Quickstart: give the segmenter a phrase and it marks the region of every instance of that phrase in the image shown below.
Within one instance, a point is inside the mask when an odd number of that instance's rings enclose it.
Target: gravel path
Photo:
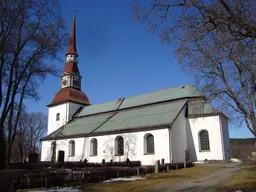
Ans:
[[[222,167],[219,170],[215,172],[210,175],[197,179],[180,183],[174,184],[162,189],[155,189],[151,191],[153,192],[211,192],[215,191],[215,187],[216,187],[226,180],[228,179],[234,174],[242,168],[243,168],[243,164],[237,163],[232,163],[230,164],[222,164],[218,166]],[[204,166],[202,165],[201,165],[199,166]]]

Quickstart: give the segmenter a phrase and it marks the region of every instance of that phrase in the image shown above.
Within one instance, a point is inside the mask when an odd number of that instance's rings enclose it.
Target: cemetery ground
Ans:
[[[107,192],[116,192],[123,191],[121,192],[130,191],[149,191],[153,189],[157,191],[163,189],[161,188],[167,187],[170,185],[187,181],[192,180],[206,176],[215,172],[219,169],[220,169],[220,166],[210,165],[198,165],[192,167],[175,170],[170,170],[169,172],[165,172],[154,174],[148,174],[145,176],[145,180],[141,180],[124,182],[101,183],[92,183],[83,185],[83,192],[87,192],[88,191],[92,192],[96,191]]]
[[[251,192],[250,189],[255,189],[252,191],[256,191],[256,161],[252,162],[246,163],[213,163],[196,165],[191,167],[179,169],[171,169],[168,171],[157,173],[148,173],[144,176],[137,176],[143,178],[143,180],[131,181],[105,182],[97,182],[91,183],[85,182],[70,183],[60,187],[60,188],[67,187],[73,187],[79,191],[85,192],[89,191],[92,192],[96,191],[109,192],[121,191],[123,192],[134,191],[157,192],[177,191],[182,192],[218,192],[216,191],[225,192],[234,192],[239,189],[245,192]],[[28,190],[20,190],[23,191],[32,191],[36,188]],[[126,176],[120,176],[123,178]]]
[[[235,190],[239,189],[244,192],[251,190],[252,190],[256,191],[256,161],[248,163],[247,162],[244,166],[244,168],[239,171],[235,174],[229,179],[225,182],[217,189],[218,191],[231,192]]]
[[[152,174],[145,177],[148,179],[139,181],[127,182],[106,183],[96,184],[92,184],[88,185],[84,188],[83,192],[90,191],[101,191],[105,192],[116,191],[136,191],[159,192],[175,191],[184,192],[233,192],[237,190],[240,190],[244,192],[249,192],[251,190],[256,191],[256,162],[252,162],[248,163],[237,163],[213,164],[199,165],[189,168],[178,170],[172,170],[168,172],[156,174]]]

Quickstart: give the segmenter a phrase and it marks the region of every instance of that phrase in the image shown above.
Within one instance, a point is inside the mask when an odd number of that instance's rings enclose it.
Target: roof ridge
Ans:
[[[131,96],[127,96],[126,98],[132,97],[136,97],[137,96],[146,94],[153,93],[164,90],[178,88],[179,87],[183,88],[182,87],[187,85],[191,85],[194,86],[191,84],[184,84],[182,85],[171,87],[162,88],[157,90],[152,91],[139,94]]]

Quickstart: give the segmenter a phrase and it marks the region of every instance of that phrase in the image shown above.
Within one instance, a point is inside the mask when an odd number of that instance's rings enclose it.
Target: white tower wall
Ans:
[[[71,102],[66,102],[68,103],[65,103],[53,106],[50,106],[48,110],[48,131],[47,133],[48,135],[56,130],[67,123],[69,121],[73,118],[72,117],[79,108],[79,107],[84,105],[80,104],[79,104]],[[57,114],[59,114],[59,119],[57,119]]]

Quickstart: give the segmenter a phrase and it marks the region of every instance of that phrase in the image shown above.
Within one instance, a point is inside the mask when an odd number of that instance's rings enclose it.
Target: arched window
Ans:
[[[56,116],[56,121],[59,121],[60,119],[60,113],[57,113]]]
[[[209,137],[208,131],[204,130],[203,130],[199,132],[199,137],[200,151],[208,151],[210,150]]]
[[[51,161],[54,162],[56,161],[56,143],[54,140],[51,144],[51,150],[52,152]]]
[[[116,136],[115,143],[115,149],[116,155],[123,155],[124,153],[124,141],[123,137],[119,136],[117,138]]]
[[[73,140],[69,141],[69,156],[75,156],[75,142],[76,141]]]
[[[91,156],[97,156],[97,139],[93,138],[95,139],[91,139],[90,146],[91,150],[90,151]]]
[[[144,138],[144,143],[145,147],[144,147],[146,155],[147,154],[153,154],[154,152],[154,138],[152,134],[146,134]]]

